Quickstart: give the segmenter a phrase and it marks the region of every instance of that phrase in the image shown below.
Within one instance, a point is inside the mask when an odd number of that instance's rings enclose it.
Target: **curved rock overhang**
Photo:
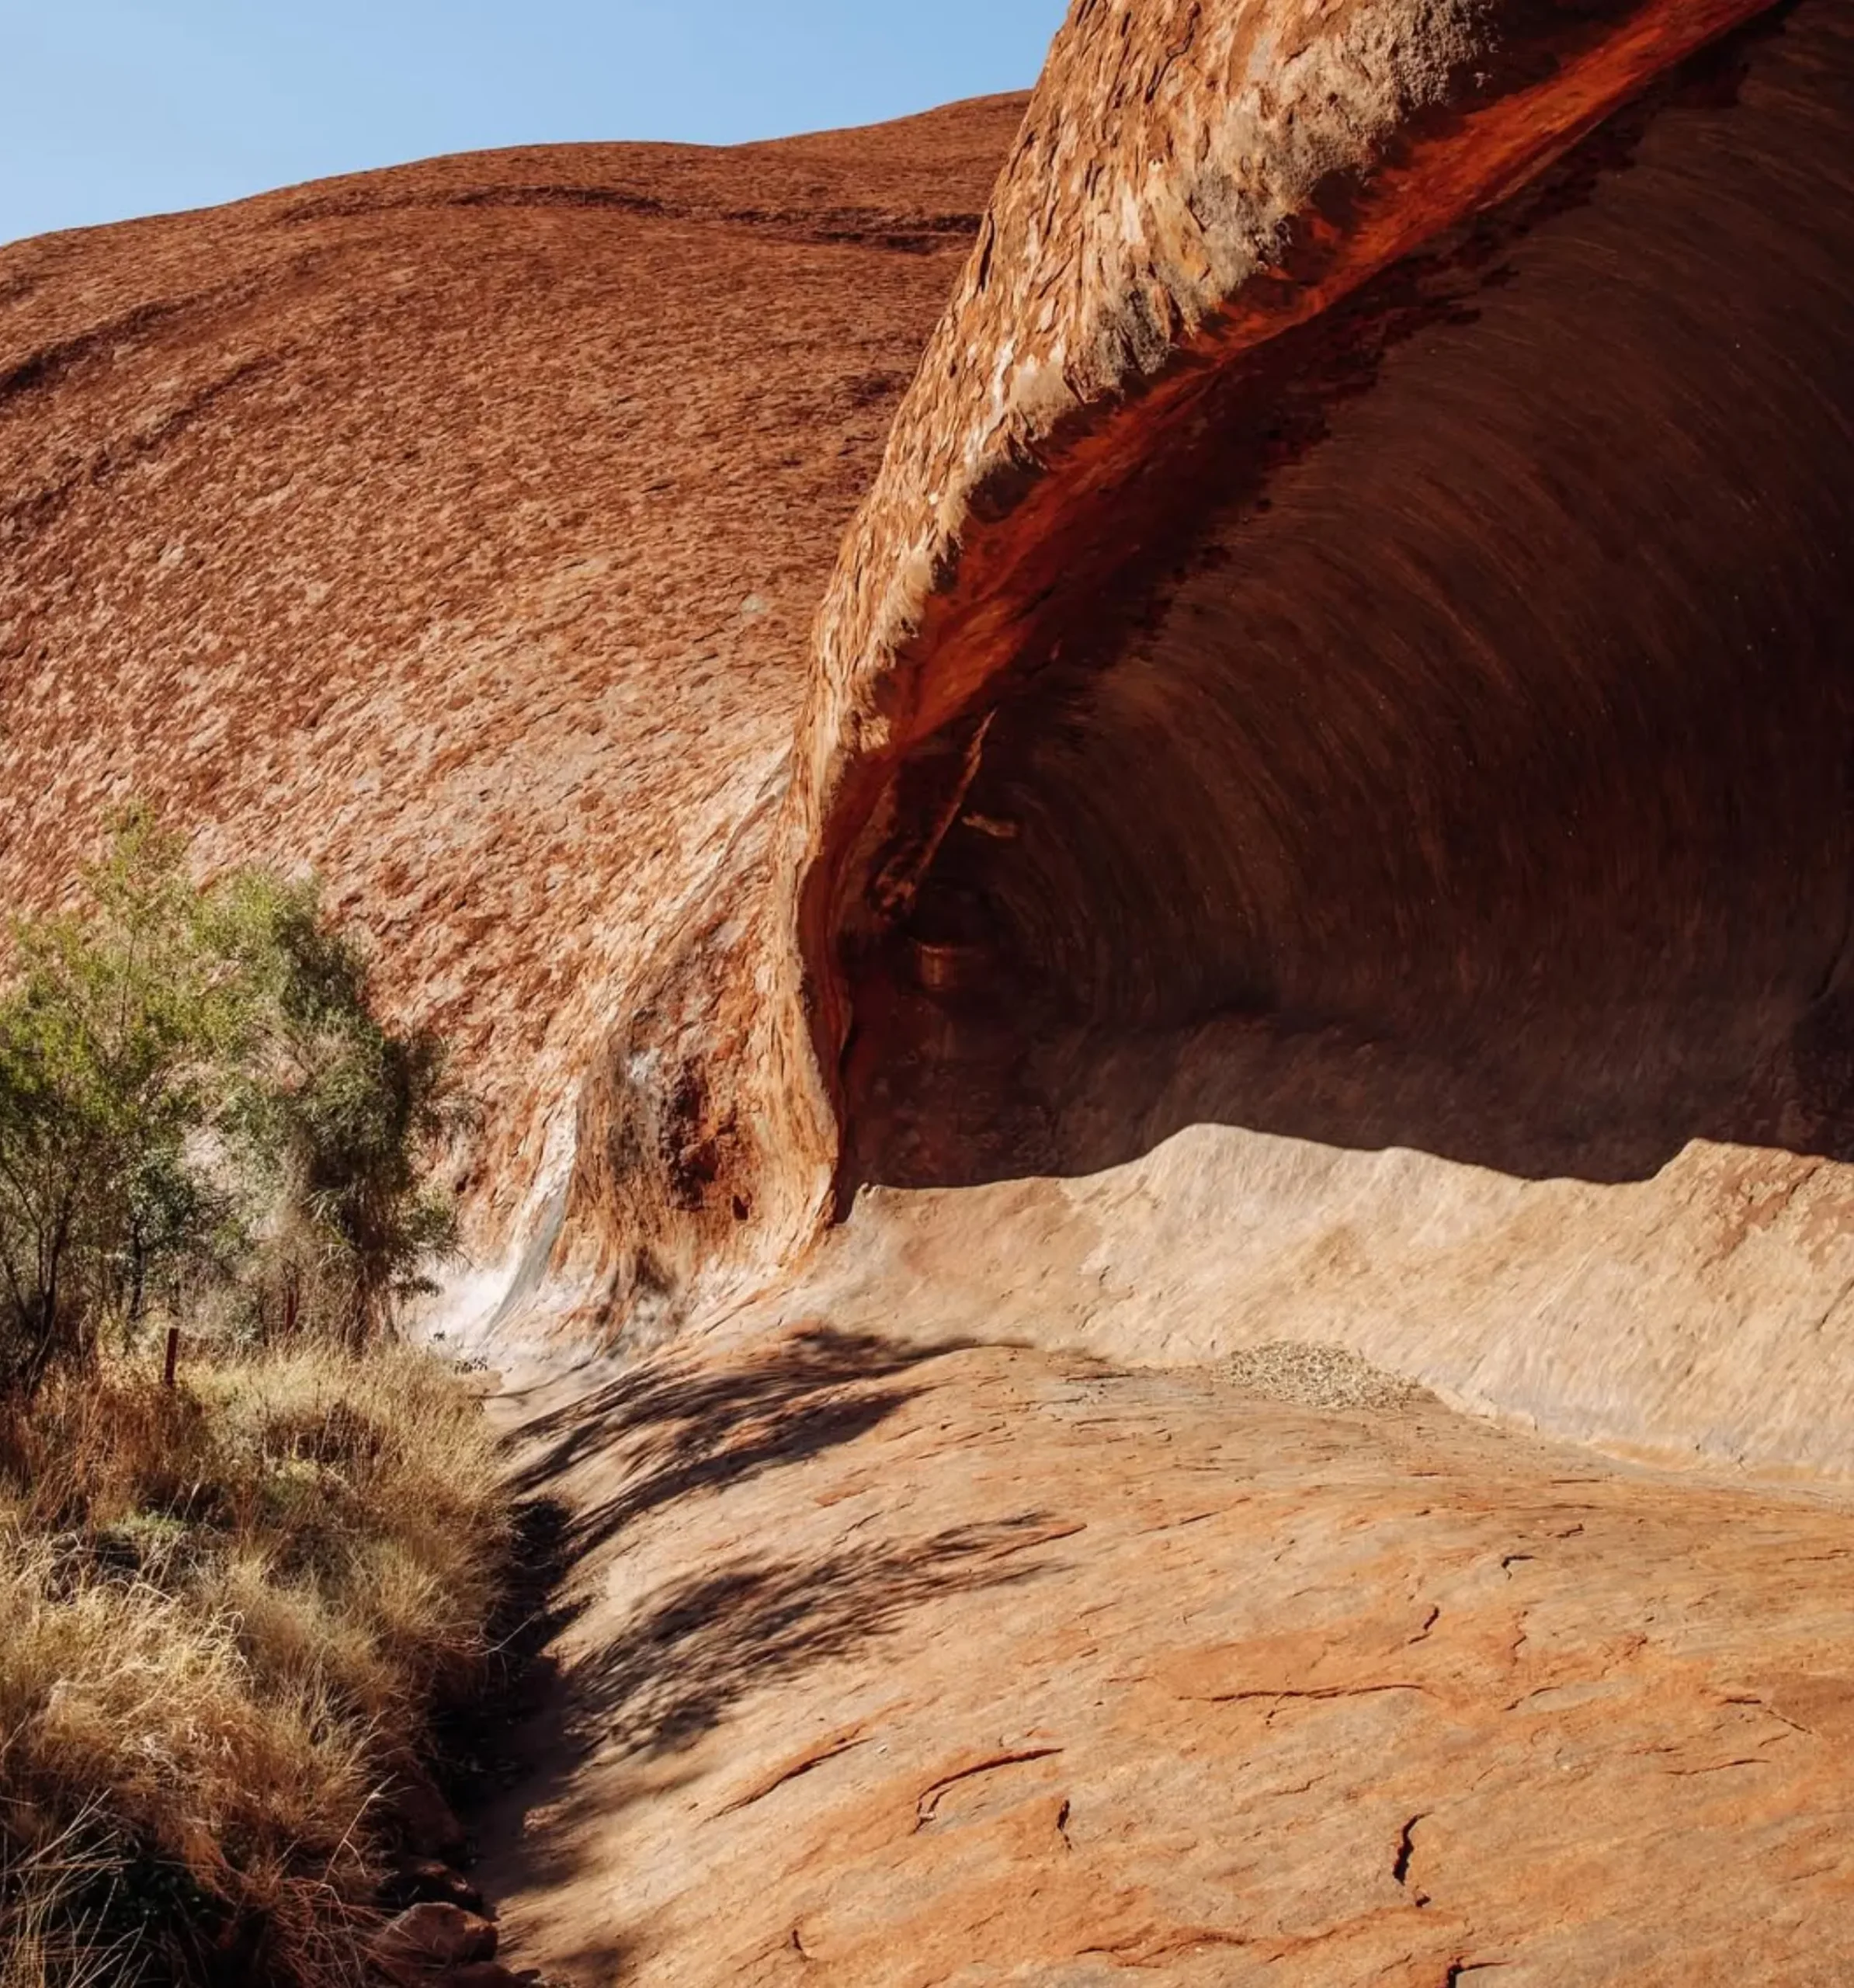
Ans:
[[[1343,9],[1080,5],[1059,41],[964,284],[912,388],[820,623],[821,670],[787,811],[786,874],[841,1202],[863,1181],[922,1185],[1099,1170],[1206,1119],[1350,1145],[1409,1145],[1528,1176],[1640,1177],[1699,1135],[1838,1154],[1850,1125],[1843,986],[1850,901],[1854,393],[1853,29],[1828,0],[1804,0],[1733,35],[1744,6]]]

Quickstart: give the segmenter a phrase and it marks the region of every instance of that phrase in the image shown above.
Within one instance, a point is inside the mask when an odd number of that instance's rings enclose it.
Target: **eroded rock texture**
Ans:
[[[585,1611],[563,1642],[577,1718],[528,1736],[532,1771],[490,1865],[512,1953],[590,1984],[1100,1988],[1127,1982],[1427,1988],[1480,1979],[1540,1988],[1831,1988],[1854,1969],[1847,1513],[1801,1495],[1693,1483],[1507,1435],[1428,1406],[1325,1414],[1242,1393],[1210,1370],[1138,1372],[994,1345],[933,1353],[817,1326],[718,1358],[658,1360],[540,1423],[536,1472],[585,1514]]]
[[[713,878],[762,784],[777,776],[803,690],[806,634],[838,535],[870,476],[891,412],[950,287],[1023,107],[1014,98],[957,107],[882,131],[731,150],[617,144],[495,153],[295,189],[228,209],[23,242],[0,254],[0,897],[29,905],[61,887],[110,801],[140,791],[194,832],[203,867],[247,857],[314,864],[377,939],[393,995],[446,1030],[491,1111],[475,1180],[484,1251],[507,1234],[516,1205],[566,1163],[576,1079],[623,985],[683,900]]]
[[[1845,23],[1804,12],[1778,33],[1714,55],[1599,131],[1515,201],[1482,214],[1238,367],[1208,396],[1193,446],[1156,464],[1116,524],[1145,543],[1116,570],[1071,570],[998,696],[902,768],[896,812],[973,737],[969,777],[886,947],[851,973],[859,1034],[845,1083],[852,1173],[903,1184],[1102,1169],[1206,1119],[1344,1145],[1409,1145],[1527,1177],[1649,1176],[1696,1135],[1839,1153],[1849,1130],[1838,1010],[1850,894],[1849,778],[1854,372],[1842,360],[1854,311],[1853,71]],[[936,1056],[921,982],[947,970],[967,978],[953,1058]],[[1813,180],[1817,203],[1777,244],[1770,223]]]
[[[1838,1984],[1854,1973],[1846,1488],[1768,1481],[1845,1475],[1854,1448],[1849,641],[1854,28],[1839,0],[1537,5],[1077,0],[981,228],[984,187],[1022,106],[973,105],[891,130],[713,155],[629,148],[442,163],[0,257],[7,890],[44,893],[109,794],[138,785],[204,822],[201,857],[311,855],[382,933],[394,987],[457,1036],[495,1099],[484,1222],[535,1239],[514,1291],[613,1326],[616,1373],[528,1375],[524,1486],[566,1500],[577,1554],[564,1701],[522,1745],[533,1772],[495,1867],[512,1953],[590,1983],[1113,1983]],[[1465,1419],[1450,1402],[1699,1467],[1686,1476]]]
[[[1078,7],[1057,43],[961,286],[911,388],[819,618],[816,670],[765,909],[680,948],[625,1038],[627,1069],[661,1042],[738,1101],[709,1114],[712,1187],[666,1195],[623,1100],[584,1121],[581,1214],[647,1236],[670,1281],[736,1259],[786,1261],[815,1220],[873,1187],[933,1197],[865,1204],[832,1250],[960,1284],[1022,1329],[1150,1357],[1293,1329],[1341,1337],[1467,1400],[1610,1441],[1834,1466],[1854,1437],[1843,1314],[1854,1260],[1840,1215],[1849,1130],[1849,543],[1854,59],[1845,13],[1809,0],[1738,26],[1739,9],[1433,10]]]

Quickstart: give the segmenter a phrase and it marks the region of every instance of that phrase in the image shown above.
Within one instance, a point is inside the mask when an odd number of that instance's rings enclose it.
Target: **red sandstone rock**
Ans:
[[[425,1902],[410,1906],[392,1918],[373,1941],[371,1958],[377,1966],[394,1976],[415,1982],[426,1980],[438,1970],[495,1960],[499,1939],[495,1923],[450,1903]]]
[[[1854,318],[1853,61],[1844,19],[1817,4],[1707,49],[1744,9],[1669,3],[1604,15],[1227,7],[1084,9],[1061,36],[954,301],[910,391],[818,621],[816,671],[783,818],[744,825],[734,871],[666,931],[586,1091],[563,1263],[606,1277],[641,1337],[773,1280],[867,1189],[832,1255],[960,1277],[977,1246],[994,1264],[974,1309],[1045,1338],[1159,1359],[1297,1333],[1341,1340],[1467,1402],[1627,1447],[1834,1468],[1854,1441],[1854,1240],[1831,1212],[1854,1184],[1847,770],[1854,739],[1843,545],[1854,529],[1845,325]]]
[[[450,1903],[482,1916],[492,1916],[478,1887],[452,1865],[434,1858],[411,1855],[394,1860],[379,1889],[377,1902],[385,1910],[396,1912],[424,1903]]]
[[[882,130],[731,149],[610,145],[519,149],[292,189],[234,207],[16,243],[0,251],[0,895],[21,909],[62,890],[109,804],[141,791],[195,836],[199,862],[313,863],[376,940],[392,996],[446,1030],[491,1112],[472,1180],[483,1245],[508,1238],[519,1203],[564,1169],[576,1079],[643,950],[715,868],[759,785],[776,780],[803,690],[807,630],[838,538],[876,463],[887,422],[972,236],[1022,101],[963,105]]]
[[[394,987],[459,1036],[498,1108],[478,1196],[490,1237],[574,1163],[566,1225],[534,1252],[635,1351],[678,1323],[704,1329],[536,1427],[537,1475],[579,1508],[591,1604],[567,1638],[576,1745],[538,1765],[523,1835],[494,1865],[522,1953],[600,1981],[1241,1982],[1835,1984],[1854,1972],[1844,1502],[1721,1470],[1845,1471],[1853,1425],[1846,785],[1850,57],[1844,20],[1812,0],[1696,68],[1682,59],[1751,10],[1727,0],[1581,9],[1090,3],[1074,9],[938,332],[927,335],[1016,105],[726,155],[620,148],[447,162],[0,255],[8,888],[49,891],[108,794],[139,785],[211,822],[201,857],[309,853],[382,931]],[[1703,1466],[1685,1479],[1521,1438],[1422,1403],[1322,1415],[1220,1381],[1222,1352],[1300,1337],[1349,1344],[1472,1406]]]
[[[512,1953],[573,1980],[700,1987],[805,1981],[873,1988],[1022,1980],[1439,1988],[1453,1969],[1541,1988],[1829,1988],[1854,1973],[1854,1723],[1847,1508],[1812,1494],[1664,1476],[1509,1434],[1428,1405],[1327,1414],[1245,1394],[1206,1370],[1137,1372],[995,1347],[914,1355],[886,1340],[816,1329],[784,1342],[645,1364],[543,1427],[540,1451],[568,1464],[550,1483],[613,1531],[580,1570],[589,1605],[561,1646],[580,1707],[570,1745],[540,1754],[519,1827],[488,1860]]]

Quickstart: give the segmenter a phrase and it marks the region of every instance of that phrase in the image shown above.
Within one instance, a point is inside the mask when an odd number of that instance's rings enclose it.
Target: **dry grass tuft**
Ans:
[[[238,1980],[305,1988],[354,1978],[384,1830],[381,1786],[438,1712],[477,1682],[506,1545],[505,1496],[479,1402],[466,1383],[423,1354],[388,1350],[361,1363],[314,1350],[200,1367],[173,1393],[127,1367],[53,1382],[31,1409],[0,1409],[0,1988]]]

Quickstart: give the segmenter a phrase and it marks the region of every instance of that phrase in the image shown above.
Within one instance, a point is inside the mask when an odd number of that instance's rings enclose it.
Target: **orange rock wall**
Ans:
[[[910,391],[825,602],[790,799],[730,890],[675,934],[624,1013],[619,1054],[587,1094],[571,1260],[613,1270],[622,1315],[661,1320],[782,1281],[825,1215],[853,1215],[786,1310],[828,1302],[1164,1361],[1272,1336],[1337,1337],[1465,1401],[1623,1446],[1830,1466],[1843,1449],[1849,1091],[1844,966],[1850,891],[1848,370],[1851,50],[1833,8],[1804,4],[1724,40],[1740,10],[1697,6],[1412,17],[1244,8],[1077,9],[1058,43],[960,288]]]
[[[113,800],[144,793],[192,835],[202,867],[252,858],[322,870],[337,904],[374,936],[393,999],[445,1029],[489,1109],[487,1142],[467,1166],[486,1253],[509,1236],[523,1197],[566,1165],[578,1076],[659,919],[712,868],[761,783],[776,780],[803,689],[807,634],[835,540],[874,467],[888,419],[971,238],[1022,106],[1012,97],[956,107],[884,130],[727,150],[619,144],[508,151],[354,176],[218,210],[21,242],[0,252],[0,902],[30,907],[63,888]]]
[[[1836,1220],[1846,1130],[1847,673],[1831,550],[1845,540],[1846,35],[1815,0],[1704,57],[1745,8],[1669,3],[1597,9],[1077,6],[1035,98],[960,106],[889,130],[719,152],[593,147],[433,163],[0,254],[0,673],[7,722],[0,881],[18,904],[55,893],[110,798],[144,791],[198,829],[197,860],[313,861],[379,941],[389,990],[450,1031],[491,1109],[484,1149],[460,1164],[484,1257],[528,1243],[525,1282],[637,1337],[789,1282],[828,1215],[880,1188],[820,1273],[847,1304],[900,1265],[932,1266],[923,1303],[1115,1352],[1203,1356],[1269,1330],[1342,1336],[1456,1397],[1604,1437],[1819,1461],[1838,1437],[1796,1404],[1851,1271]],[[1790,1405],[1755,1399],[1735,1348],[1754,1345]],[[966,1288],[993,1260],[1040,1266],[1022,1289]],[[1025,1175],[1077,1176],[1013,1227]]]
[[[719,1259],[783,1261],[870,1170],[856,1149],[863,1118],[844,1055],[884,1062],[894,1044],[881,992],[852,988],[872,950],[906,921],[985,757],[982,728],[1052,657],[1148,606],[1158,565],[1205,529],[1196,493],[1206,456],[1256,449],[1280,428],[1341,305],[1421,266],[1418,251],[1532,183],[1654,80],[1755,9],[1693,0],[1567,17],[1556,10],[1078,6],[1058,38],[977,246],[898,415],[880,472],[845,542],[817,627],[814,676],[775,848],[752,845],[769,880],[713,896],[711,914],[675,934],[625,1013],[582,1122],[578,1259],[606,1257],[621,1234],[621,1291],[700,1279]],[[1139,975],[1144,934],[1108,924],[1073,938]],[[1127,851],[1123,885],[1188,906],[1190,892]],[[1019,1172],[1049,1158],[1019,1142]]]

